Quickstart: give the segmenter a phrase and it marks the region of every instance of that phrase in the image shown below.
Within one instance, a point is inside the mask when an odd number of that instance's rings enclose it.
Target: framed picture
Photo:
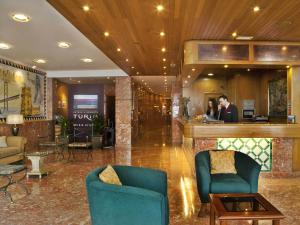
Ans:
[[[269,81],[268,87],[268,91],[269,97],[268,106],[269,116],[276,117],[286,117],[287,115],[287,79],[285,78],[280,78],[282,79],[273,80]]]

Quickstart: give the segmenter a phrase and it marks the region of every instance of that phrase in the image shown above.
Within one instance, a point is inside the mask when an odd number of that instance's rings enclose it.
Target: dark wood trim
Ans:
[[[12,67],[19,69],[20,69],[30,72],[45,76],[46,74],[46,72],[34,69],[30,67],[17,63],[14,62],[6,59],[0,58],[0,64],[6,65]]]

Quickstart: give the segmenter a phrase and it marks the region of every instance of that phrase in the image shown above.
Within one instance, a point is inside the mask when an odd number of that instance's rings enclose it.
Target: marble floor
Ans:
[[[46,161],[46,168],[50,171],[49,175],[40,180],[37,178],[30,178],[24,182],[32,194],[26,196],[22,189],[17,186],[11,187],[10,190],[13,194],[15,204],[10,204],[2,193],[0,193],[0,224],[10,225],[25,224],[31,225],[38,224],[90,224],[90,221],[85,186],[85,177],[87,173],[95,168],[108,164],[123,164],[155,168],[165,170],[168,175],[168,181],[170,208],[170,225],[205,225],[209,224],[209,220],[208,216],[201,218],[197,217],[197,215],[200,205],[193,173],[182,149],[177,146],[172,146],[170,139],[170,126],[165,126],[162,128],[152,128],[142,134],[131,149],[122,148],[101,150],[95,150],[93,154],[93,160],[89,162],[85,162],[83,156],[79,156],[77,161],[72,163],[65,161],[56,162],[51,155]],[[259,184],[259,191],[286,215],[286,219],[283,220],[281,224],[292,225],[300,224],[300,178],[280,179],[261,178]],[[238,222],[232,224],[249,224],[249,222]],[[271,224],[269,220],[259,224]]]

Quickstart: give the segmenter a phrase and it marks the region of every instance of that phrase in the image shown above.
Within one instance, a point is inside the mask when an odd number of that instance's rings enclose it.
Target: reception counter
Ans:
[[[267,176],[279,177],[300,175],[300,147],[300,125],[296,124],[243,122],[239,123],[203,123],[199,121],[189,120],[177,119],[178,125],[182,133],[183,139],[183,148],[192,162],[194,162],[194,157],[197,152],[209,149],[229,149],[244,152],[253,158],[262,165],[263,174]]]

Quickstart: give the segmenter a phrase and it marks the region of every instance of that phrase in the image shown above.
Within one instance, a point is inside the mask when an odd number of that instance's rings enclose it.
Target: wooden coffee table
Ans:
[[[257,194],[210,194],[210,225],[215,225],[217,220],[219,220],[220,224],[223,225],[227,224],[228,221],[237,220],[252,220],[254,225],[257,225],[259,220],[272,220],[273,225],[280,225],[280,220],[284,218],[284,215],[278,210],[268,201],[260,194],[256,193]]]

